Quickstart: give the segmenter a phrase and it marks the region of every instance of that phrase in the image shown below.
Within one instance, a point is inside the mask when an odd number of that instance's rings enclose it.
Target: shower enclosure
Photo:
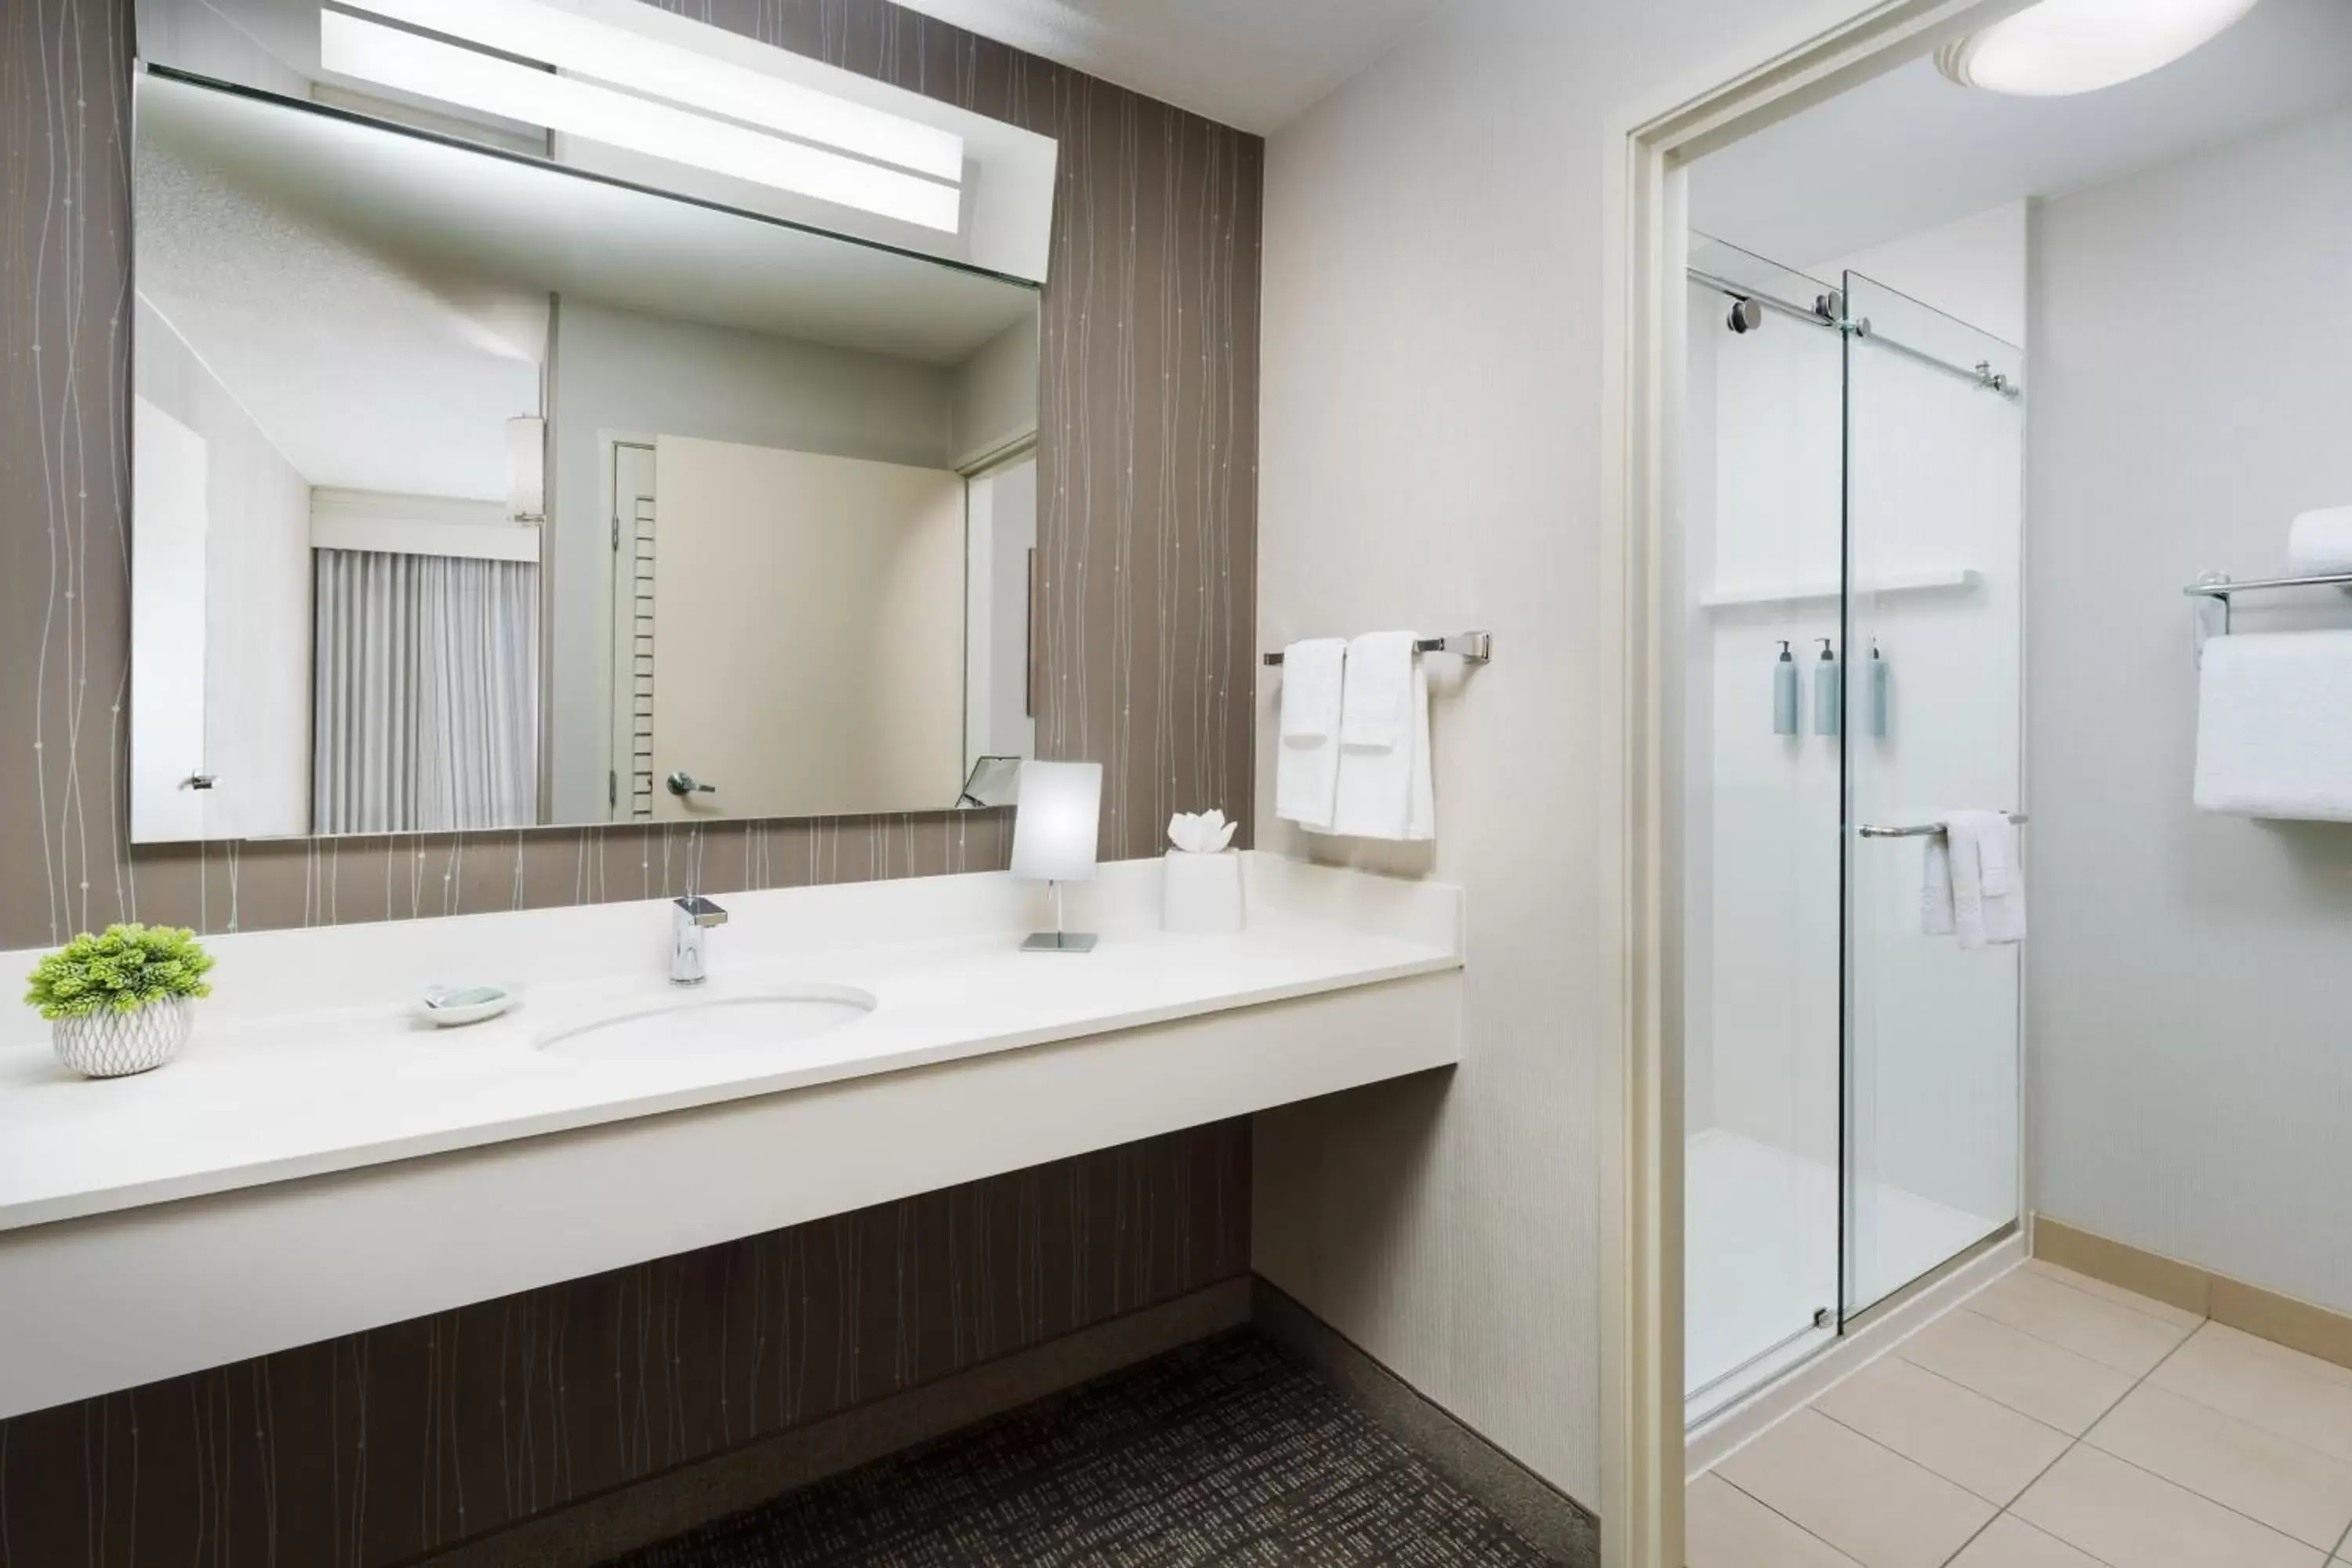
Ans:
[[[1672,699],[1681,784],[1678,983],[1685,1090],[1686,1415],[1702,1420],[1831,1342],[1878,1306],[2015,1227],[2019,1217],[2019,968],[2015,946],[1969,951],[1923,931],[1921,892],[1927,829],[1951,809],[2020,807],[2023,361],[2020,350],[1853,271],[1815,278],[1695,235],[1690,262],[1675,574],[1685,613]]]

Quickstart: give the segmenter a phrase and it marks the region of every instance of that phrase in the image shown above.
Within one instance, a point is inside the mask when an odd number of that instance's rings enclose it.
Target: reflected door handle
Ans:
[[[682,770],[670,773],[666,781],[667,787],[673,795],[683,797],[696,793],[717,793],[717,785],[698,782],[693,776]]]

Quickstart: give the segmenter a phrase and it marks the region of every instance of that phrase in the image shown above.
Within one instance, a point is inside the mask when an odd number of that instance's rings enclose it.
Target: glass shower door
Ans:
[[[1817,656],[1840,629],[1842,353],[1837,333],[1811,307],[1835,288],[1719,242],[1693,242],[1684,402],[1688,458],[1680,480],[1684,645],[1675,691],[1684,790],[1678,857],[1684,869],[1680,994],[1685,1105],[1685,1392],[1692,1418],[1711,1413],[1835,1335],[1839,1297],[1840,739],[1813,723],[1813,698],[1824,669]]]
[[[1964,952],[1952,936],[1926,934],[1921,906],[1927,833],[1889,836],[1885,829],[1924,828],[1954,809],[2021,810],[2022,351],[1859,274],[1847,273],[1845,352],[1845,866],[1843,1316],[1851,1320],[2018,1219],[2020,1150],[2020,948],[1994,945]]]

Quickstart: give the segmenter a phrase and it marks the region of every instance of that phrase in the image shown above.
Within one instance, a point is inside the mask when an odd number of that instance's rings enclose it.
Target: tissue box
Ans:
[[[1171,849],[1163,858],[1163,929],[1171,932],[1202,933],[1236,932],[1244,928],[1244,907],[1241,855],[1234,850],[1204,854]]]

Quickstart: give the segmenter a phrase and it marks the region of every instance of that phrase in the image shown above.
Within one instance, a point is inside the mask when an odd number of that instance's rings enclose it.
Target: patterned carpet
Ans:
[[[1187,1564],[1462,1565],[1531,1568],[1548,1560],[1496,1516],[1429,1469],[1300,1363],[1256,1334],[1241,1330],[792,1494],[621,1560],[611,1568],[837,1568],[857,1563],[908,1568],[1130,1564],[1173,1568]]]

